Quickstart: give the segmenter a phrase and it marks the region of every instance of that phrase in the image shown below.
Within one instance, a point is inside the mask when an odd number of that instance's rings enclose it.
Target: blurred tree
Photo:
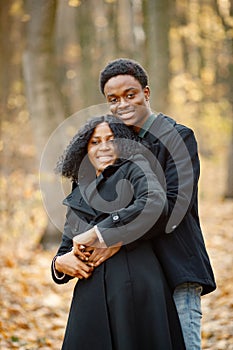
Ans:
[[[233,198],[233,0],[225,1],[227,2],[219,1],[215,0],[215,4],[217,12],[221,19],[224,27],[225,33],[225,46],[227,58],[227,72],[225,75],[225,79],[227,83],[227,99],[230,104],[231,120],[231,135],[229,145],[227,161],[227,174],[225,190],[224,197],[227,198]]]
[[[16,74],[12,62],[20,62],[24,40],[21,28],[27,23],[25,31],[26,46],[23,57],[23,71],[27,98],[39,160],[44,146],[53,130],[68,116],[88,106],[106,102],[99,92],[98,82],[99,72],[109,60],[119,57],[128,57],[138,60],[148,71],[151,88],[151,104],[153,109],[169,113],[171,103],[174,116],[176,107],[180,108],[178,118],[184,114],[188,115],[198,133],[202,154],[209,157],[212,150],[210,125],[217,130],[213,115],[222,117],[221,104],[224,99],[232,102],[233,91],[232,62],[232,0],[178,0],[174,1],[164,0],[90,0],[86,1],[74,0],[10,0],[1,4],[0,11],[1,20],[0,47],[3,53],[0,57],[0,75],[1,79],[0,94],[5,106],[11,100],[17,101],[17,99],[9,99],[9,91]],[[232,196],[233,167],[232,162],[232,144],[229,150],[227,196]],[[51,193],[48,185],[47,190],[54,206],[49,210],[54,212],[55,217],[60,215],[61,200]],[[44,164],[43,171],[51,173],[58,154],[52,152]],[[49,222],[43,242],[60,236]],[[62,134],[56,149],[61,149],[63,140]],[[202,122],[205,118],[208,130],[204,129]],[[24,3],[26,14],[21,12]],[[17,27],[22,37],[17,36]],[[168,96],[172,96],[173,100],[168,101]],[[16,108],[10,111],[17,114]],[[19,64],[16,73],[19,74]]]
[[[67,5],[67,2],[63,1],[58,1],[58,6],[57,6],[54,38],[55,40],[54,45],[56,50],[57,64],[57,74],[59,87],[63,96],[64,106],[66,111],[66,115],[70,115],[82,108],[82,93],[80,81],[80,71],[82,73],[80,55],[81,57],[81,48],[79,43],[77,25],[77,13],[79,9]],[[70,24],[65,26],[64,23]]]
[[[32,122],[35,141],[37,147],[38,163],[41,157],[43,149],[51,134],[55,129],[64,119],[64,109],[61,97],[56,82],[56,64],[54,56],[54,26],[56,15],[56,0],[30,0],[26,2],[26,8],[29,18],[26,28],[26,47],[23,58],[23,67],[28,105]],[[40,171],[40,179],[42,187],[46,187],[48,192],[41,194],[54,199],[47,202],[47,205],[54,206],[49,208],[49,212],[59,221],[60,213],[57,209],[57,202],[61,198],[57,198],[57,193],[50,192],[49,182],[54,169],[57,156],[53,151],[59,147],[59,143],[55,149],[54,146],[49,153],[50,157],[43,163],[44,167]],[[55,241],[59,240],[60,236],[57,229],[49,219],[47,228],[42,240],[42,244],[46,247]],[[62,135],[57,141],[58,143],[62,142]],[[43,182],[48,182],[47,186]]]
[[[144,0],[143,3],[144,23],[144,27],[146,39],[145,55],[146,59],[145,65],[148,70],[150,78],[151,94],[151,100],[156,110],[166,112],[168,105],[168,95],[169,73],[169,41],[170,19],[170,5],[169,0]]]
[[[1,117],[6,108],[10,82],[11,82],[10,75],[11,74],[10,70],[11,66],[8,64],[12,59],[12,52],[13,47],[9,44],[10,38],[4,33],[11,33],[12,19],[10,15],[10,11],[11,1],[5,1],[1,3],[0,10],[0,50],[2,54],[0,56],[0,106]]]
[[[99,93],[98,79],[100,70],[103,66],[103,61],[112,59],[117,53],[117,2],[100,0],[98,2],[91,0],[83,2],[77,1],[64,2],[60,0],[57,12],[56,25],[56,36],[55,41],[57,54],[59,81],[62,93],[65,99],[65,104],[69,116],[81,109],[91,105],[105,102]],[[64,27],[64,23],[70,24]]]
[[[25,19],[22,12],[22,6],[14,0],[10,0],[8,1],[1,1],[0,8],[0,85],[0,111],[1,119],[4,118],[10,119],[10,116],[14,115],[15,111],[15,107],[19,107],[19,103],[17,103],[17,94],[21,93],[21,88],[22,84],[21,77],[22,79],[21,70],[21,55],[24,44],[22,33]]]

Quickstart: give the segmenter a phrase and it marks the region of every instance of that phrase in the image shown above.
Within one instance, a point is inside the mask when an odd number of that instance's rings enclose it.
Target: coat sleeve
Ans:
[[[119,242],[126,244],[130,243],[144,236],[148,231],[152,232],[151,229],[164,211],[167,210],[166,194],[156,176],[150,167],[148,161],[144,158],[139,156],[129,166],[127,170],[126,178],[130,183],[133,189],[134,194],[133,199],[129,205],[114,212],[112,212],[103,220],[97,224],[98,230],[99,230],[106,245],[109,246],[113,245]],[[121,192],[123,196],[124,187]]]
[[[192,210],[197,194],[197,190],[200,171],[200,167],[198,154],[197,143],[193,131],[183,126],[170,142],[169,147],[170,150],[167,155],[164,167],[164,171],[167,189],[168,210],[166,218],[164,221],[164,232],[168,233],[172,233],[181,222],[187,213]]]

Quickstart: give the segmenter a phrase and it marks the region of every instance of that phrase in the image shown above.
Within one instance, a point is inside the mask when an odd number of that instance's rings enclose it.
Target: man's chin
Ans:
[[[130,115],[132,116],[124,115],[118,115],[118,118],[122,121],[127,125],[133,125],[134,123],[134,116]]]

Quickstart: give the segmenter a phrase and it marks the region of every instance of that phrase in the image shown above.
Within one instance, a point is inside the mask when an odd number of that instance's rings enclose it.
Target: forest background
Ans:
[[[0,265],[2,281],[0,289],[0,349],[60,349],[73,286],[54,286],[50,276],[50,261],[56,249],[61,233],[54,217],[63,218],[60,211],[61,203],[55,192],[47,194],[52,200],[45,205],[44,180],[48,189],[51,183],[51,177],[41,178],[41,160],[46,152],[45,172],[49,172],[56,162],[56,152],[48,152],[48,142],[59,126],[75,114],[80,123],[94,111],[91,107],[106,103],[98,87],[99,72],[108,61],[120,57],[128,57],[138,61],[147,69],[150,79],[152,109],[169,114],[178,121],[194,129],[198,142],[201,161],[201,173],[199,195],[201,220],[205,239],[217,280],[218,288],[215,292],[203,298],[203,349],[210,350],[233,349],[232,253],[233,209],[233,0],[34,0],[0,0],[0,112],[1,124],[0,157],[1,171],[0,175],[1,203]],[[75,126],[68,126],[68,136],[73,135]],[[65,144],[61,142],[57,146],[59,150]]]

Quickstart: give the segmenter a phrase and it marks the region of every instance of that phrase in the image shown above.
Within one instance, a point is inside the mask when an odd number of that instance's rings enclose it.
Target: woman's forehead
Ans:
[[[96,137],[98,135],[102,136],[109,135],[113,135],[113,133],[108,123],[107,122],[103,122],[99,124],[95,127],[92,137]]]

